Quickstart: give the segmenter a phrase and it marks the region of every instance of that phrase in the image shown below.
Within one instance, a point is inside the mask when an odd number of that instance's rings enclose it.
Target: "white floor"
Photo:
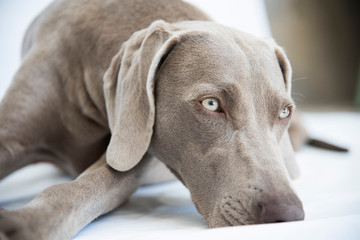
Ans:
[[[312,136],[350,148],[350,153],[339,153],[305,146],[297,155],[302,172],[302,177],[292,183],[303,202],[306,215],[305,221],[299,222],[259,225],[213,229],[209,230],[191,202],[188,191],[178,182],[174,182],[142,188],[136,192],[126,205],[95,221],[82,230],[74,239],[170,239],[217,239],[221,238],[236,239],[240,238],[247,239],[360,239],[360,113],[308,113],[304,115],[304,120]],[[0,183],[0,207],[7,209],[14,209],[22,206],[43,189],[49,185],[69,180],[50,165],[38,164],[19,171]]]

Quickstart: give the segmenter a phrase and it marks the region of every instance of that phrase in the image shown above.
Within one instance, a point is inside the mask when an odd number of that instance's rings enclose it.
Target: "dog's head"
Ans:
[[[120,171],[126,171],[134,167],[147,152],[163,161],[184,184],[190,191],[192,199],[199,211],[211,227],[270,222],[300,220],[304,218],[302,204],[290,186],[284,158],[294,158],[287,131],[294,107],[290,94],[291,82],[291,67],[283,51],[273,41],[260,39],[232,29],[209,22],[185,22],[174,24],[156,21],[148,28],[135,33],[122,47],[118,54],[113,58],[111,65],[104,77],[104,89],[112,137],[107,152],[107,164]]]

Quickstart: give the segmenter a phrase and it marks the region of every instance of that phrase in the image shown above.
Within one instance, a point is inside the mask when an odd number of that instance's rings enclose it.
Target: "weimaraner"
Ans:
[[[0,239],[69,239],[98,216],[110,211],[121,204],[141,185],[163,180],[168,177],[167,167],[188,188],[195,206],[210,227],[214,227],[301,220],[305,218],[302,203],[290,185],[290,178],[299,175],[288,133],[288,129],[295,104],[290,96],[291,82],[291,67],[283,50],[271,39],[263,39],[211,22],[205,14],[187,3],[177,0],[59,0],[54,2],[34,20],[26,34],[22,52],[22,63],[0,106],[0,177],[3,178],[17,169],[36,162],[46,161],[53,163],[77,179],[70,182],[49,187],[23,208],[13,211],[0,210]]]

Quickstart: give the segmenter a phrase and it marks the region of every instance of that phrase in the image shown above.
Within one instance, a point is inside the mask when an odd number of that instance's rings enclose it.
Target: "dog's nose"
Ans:
[[[273,223],[280,222],[295,221],[304,220],[304,212],[303,207],[301,202],[295,194],[263,194],[260,201],[258,205],[259,212],[259,216],[261,221],[267,223]]]

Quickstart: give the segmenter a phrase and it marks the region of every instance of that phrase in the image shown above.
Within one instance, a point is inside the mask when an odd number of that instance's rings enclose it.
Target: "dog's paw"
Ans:
[[[0,209],[0,240],[26,240],[39,239],[34,234],[31,229],[30,222],[28,222],[26,217],[22,217],[21,215],[22,214],[15,211],[7,211],[3,209]]]

